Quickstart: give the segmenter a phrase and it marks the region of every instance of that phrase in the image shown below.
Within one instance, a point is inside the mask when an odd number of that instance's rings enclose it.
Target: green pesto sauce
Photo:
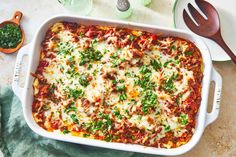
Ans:
[[[6,24],[6,25],[0,28],[0,47],[3,48],[7,49],[9,48],[13,48],[17,47],[20,42],[21,42],[22,38],[22,36],[21,31],[19,26],[16,26],[12,24]]]

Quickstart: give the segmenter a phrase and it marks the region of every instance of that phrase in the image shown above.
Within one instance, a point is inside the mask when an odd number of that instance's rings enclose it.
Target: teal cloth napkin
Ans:
[[[9,87],[0,88],[0,119],[1,123],[0,124],[0,147],[5,157],[68,157],[128,157],[151,157],[155,155],[150,155],[137,153],[114,150],[95,147],[89,146],[58,141],[42,137],[36,134],[29,128],[24,119],[21,104],[18,98],[17,98]]]

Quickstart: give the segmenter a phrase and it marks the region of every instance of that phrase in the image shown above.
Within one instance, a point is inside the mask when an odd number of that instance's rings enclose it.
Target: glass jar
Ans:
[[[66,8],[70,11],[77,14],[77,13],[81,15],[87,15],[91,12],[93,5],[93,0],[59,0],[57,1],[66,7],[64,8]]]

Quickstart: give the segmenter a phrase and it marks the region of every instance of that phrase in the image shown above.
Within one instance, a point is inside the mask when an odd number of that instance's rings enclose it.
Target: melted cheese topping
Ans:
[[[194,131],[194,124],[197,108],[191,113],[189,107],[190,99],[195,100],[201,90],[200,82],[197,82],[194,74],[195,70],[183,64],[199,60],[198,68],[202,68],[202,63],[200,54],[197,48],[191,43],[183,39],[171,37],[163,37],[159,39],[154,39],[150,33],[145,36],[142,31],[132,31],[125,29],[126,36],[119,37],[113,27],[99,27],[98,25],[94,31],[88,30],[84,32],[86,26],[74,27],[75,24],[66,23],[57,23],[52,26],[41,55],[41,63],[38,68],[35,75],[37,75],[33,84],[35,99],[33,106],[33,114],[36,122],[48,131],[59,131],[65,134],[100,139],[108,141],[135,143],[144,145],[169,148],[177,147],[187,142]],[[105,31],[104,38],[92,34],[90,33]],[[132,44],[139,44],[139,48],[133,47]],[[193,89],[191,82],[196,83]],[[49,55],[54,53],[54,57]],[[197,96],[193,98],[193,93]],[[189,130],[186,126],[191,126]],[[119,44],[124,44],[120,47],[119,48]]]

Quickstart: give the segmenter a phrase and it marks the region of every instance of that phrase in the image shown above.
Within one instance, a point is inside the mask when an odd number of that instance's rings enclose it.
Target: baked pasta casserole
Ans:
[[[201,84],[203,76],[203,63],[201,54],[196,46],[189,41],[181,38],[156,34],[138,30],[133,30],[125,28],[93,25],[87,26],[75,23],[62,21],[54,24],[47,32],[41,46],[40,59],[39,64],[36,70],[32,75],[34,78],[33,86],[34,90],[34,100],[32,106],[32,112],[34,119],[39,126],[50,132],[54,132],[68,135],[114,142],[128,143],[161,148],[176,148],[188,142],[191,138],[195,131],[196,117],[201,101]]]

